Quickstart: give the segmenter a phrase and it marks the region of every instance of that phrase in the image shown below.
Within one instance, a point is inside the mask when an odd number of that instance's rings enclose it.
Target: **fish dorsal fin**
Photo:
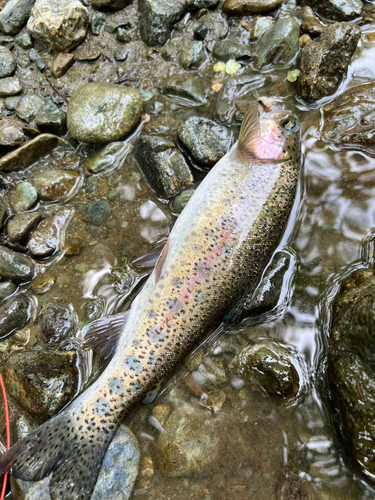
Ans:
[[[248,159],[252,159],[256,157],[256,147],[259,140],[259,107],[256,101],[250,104],[250,106],[245,115],[241,126],[239,138],[237,146],[237,153],[240,158]]]
[[[166,260],[168,254],[170,243],[168,239],[167,241],[163,248],[155,268],[155,284],[157,284],[160,279],[162,271],[163,266]]]
[[[121,333],[126,323],[128,317],[129,311],[128,311],[109,316],[100,318],[85,326],[82,330],[82,334],[84,338],[84,345],[89,348],[91,348],[99,354],[104,360],[112,356],[116,347]]]

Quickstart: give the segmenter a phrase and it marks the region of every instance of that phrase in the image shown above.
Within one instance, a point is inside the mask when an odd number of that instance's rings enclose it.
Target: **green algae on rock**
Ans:
[[[89,83],[77,89],[73,94],[68,104],[67,123],[69,133],[76,139],[83,142],[94,143],[105,143],[119,140],[123,138],[132,131],[136,127],[140,120],[142,111],[142,100],[139,92],[132,88],[115,84],[103,83]]]

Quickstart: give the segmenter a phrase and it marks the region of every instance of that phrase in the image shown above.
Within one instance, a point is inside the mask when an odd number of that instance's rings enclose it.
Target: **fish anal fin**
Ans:
[[[251,159],[256,158],[257,144],[259,140],[260,133],[259,124],[259,105],[257,101],[252,102],[249,107],[249,108],[245,114],[242,123],[238,142],[236,150],[236,154],[241,158],[246,159]]]
[[[170,245],[170,241],[168,239],[167,241],[163,248],[155,268],[155,284],[157,284],[160,279],[162,272],[163,266],[166,260],[168,253]]]
[[[119,338],[128,318],[129,310],[115,315],[100,318],[85,326],[82,330],[82,334],[84,338],[84,346],[91,348],[99,354],[102,358],[107,359],[113,354],[116,348]]]

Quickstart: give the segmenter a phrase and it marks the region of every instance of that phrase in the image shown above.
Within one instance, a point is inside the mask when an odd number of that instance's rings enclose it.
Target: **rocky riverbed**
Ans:
[[[297,199],[285,234],[254,295],[252,290],[241,311],[231,311],[238,323],[216,333],[187,358],[174,375],[129,414],[106,455],[93,498],[168,500],[284,499],[367,500],[374,498],[373,385],[371,342],[372,315],[361,316],[362,309],[372,308],[375,171],[374,144],[375,90],[375,7],[371,1],[193,0],[10,0],[0,2],[0,363],[9,398],[12,443],[59,411],[103,370],[103,359],[82,345],[82,329],[92,320],[127,309],[151,270],[173,224],[201,180],[237,139],[241,121],[250,99],[274,96],[282,107],[293,110],[300,119],[303,142],[303,169]],[[48,499],[48,479],[35,484],[12,480],[7,499]],[[0,404],[1,446],[5,449],[5,418]],[[361,337],[346,325],[355,314]],[[365,431],[370,438],[364,443],[360,438]]]

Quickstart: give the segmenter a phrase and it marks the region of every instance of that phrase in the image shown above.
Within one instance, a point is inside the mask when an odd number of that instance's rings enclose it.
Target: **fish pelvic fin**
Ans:
[[[240,131],[236,152],[239,157],[245,159],[253,159],[257,157],[256,152],[256,146],[259,139],[259,105],[257,101],[252,102],[243,119]]]
[[[85,326],[82,330],[82,334],[84,338],[84,343],[86,347],[91,348],[97,352],[104,360],[112,357],[117,347],[118,341],[125,326],[130,312],[128,311],[109,316],[100,318]]]
[[[0,458],[0,472],[10,472],[16,478],[28,481],[38,481],[51,474],[49,489],[51,500],[90,500],[105,453],[116,430],[90,434],[91,433],[81,431],[82,426],[77,426],[77,412],[68,409],[35,429],[27,436],[18,442]]]

